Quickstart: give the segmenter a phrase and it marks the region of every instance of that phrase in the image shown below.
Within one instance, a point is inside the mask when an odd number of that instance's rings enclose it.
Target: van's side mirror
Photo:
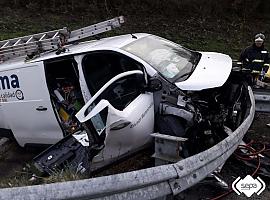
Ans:
[[[160,80],[157,78],[150,78],[148,81],[147,91],[152,92],[160,91],[162,88],[162,84],[161,80]]]

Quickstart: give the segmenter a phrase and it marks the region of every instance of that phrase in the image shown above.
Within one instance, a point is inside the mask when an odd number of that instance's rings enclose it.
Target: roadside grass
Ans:
[[[0,188],[18,187],[25,186],[29,186],[41,184],[47,184],[59,182],[64,182],[68,181],[81,180],[86,178],[90,178],[86,175],[88,174],[83,174],[77,173],[68,168],[61,170],[56,171],[50,176],[44,177],[35,175],[31,169],[30,165],[26,164],[21,171],[14,171],[14,175],[10,177],[2,178],[0,182]]]
[[[240,18],[233,18],[233,16],[228,16],[228,19],[213,19],[210,17],[187,16],[167,15],[158,13],[148,14],[146,10],[137,11],[137,14],[131,12],[136,8],[132,8],[131,10],[126,10],[122,13],[126,18],[126,23],[119,29],[103,34],[104,37],[122,34],[144,32],[158,35],[178,43],[188,48],[200,51],[214,51],[224,53],[230,55],[233,59],[237,59],[242,49],[244,48],[252,42],[253,34],[260,31],[268,33],[267,28],[270,28],[270,23],[257,22],[255,19],[249,23],[244,21]],[[90,25],[96,22],[102,21],[101,16],[95,13],[83,12],[78,15],[78,13],[43,13],[45,12],[38,13],[28,12],[24,10],[12,10],[8,9],[2,12],[0,7],[0,40],[12,38],[67,27],[71,29],[71,30]]]
[[[56,170],[52,172],[51,176],[45,176],[37,175],[36,171],[31,164],[26,163],[22,169],[18,171],[14,171],[12,175],[8,177],[2,177],[0,181],[0,188],[6,188],[15,187],[28,186],[42,184],[48,184],[52,183],[79,180],[95,177],[105,176],[115,174],[127,172],[146,168],[154,166],[154,160],[151,156],[153,155],[153,149],[149,148],[141,151],[127,159],[119,161],[108,167],[91,174],[86,172],[82,174],[71,169],[68,165],[63,169]]]

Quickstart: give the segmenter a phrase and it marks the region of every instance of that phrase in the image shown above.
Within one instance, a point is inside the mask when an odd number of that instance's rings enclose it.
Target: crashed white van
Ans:
[[[146,146],[151,140],[150,134],[156,131],[165,134],[188,138],[188,142],[184,145],[183,157],[188,157],[204,150],[214,145],[226,137],[225,127],[235,130],[242,122],[246,116],[246,110],[250,107],[248,87],[242,75],[238,72],[232,73],[232,59],[227,55],[216,53],[191,51],[180,45],[160,37],[144,33],[136,33],[67,45],[60,51],[45,52],[31,59],[25,60],[25,56],[12,59],[0,63],[0,133],[12,134],[20,146],[33,145],[54,144],[66,136],[72,134],[82,143],[86,142],[87,146],[95,145],[99,148],[92,162],[101,163],[106,163],[134,152]],[[80,136],[88,133],[87,141]]]

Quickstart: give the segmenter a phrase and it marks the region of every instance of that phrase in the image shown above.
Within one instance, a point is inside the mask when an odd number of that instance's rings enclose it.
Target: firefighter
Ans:
[[[243,64],[244,68],[250,69],[252,71],[259,71],[260,73],[260,80],[263,80],[264,76],[267,72],[269,67],[270,59],[268,51],[264,46],[265,38],[265,36],[261,33],[255,35],[254,42],[252,45],[243,50],[240,56],[240,59],[239,59]],[[267,124],[267,127],[270,127],[270,123]]]
[[[244,68],[250,69],[251,71],[260,73],[259,79],[262,81],[264,77],[267,72],[269,67],[270,59],[268,51],[264,46],[265,38],[264,34],[260,33],[255,35],[254,42],[252,45],[243,50],[240,56],[240,59],[239,59],[243,64]]]

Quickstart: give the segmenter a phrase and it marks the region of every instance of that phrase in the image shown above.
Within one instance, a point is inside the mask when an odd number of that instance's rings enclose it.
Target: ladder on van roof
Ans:
[[[74,43],[86,38],[102,33],[109,31],[115,28],[120,27],[124,20],[123,16],[119,16],[109,20],[105,21],[89,26],[75,30],[70,32],[67,28],[64,28],[57,30],[35,34],[17,38],[1,41],[0,42],[0,63],[13,58],[26,55],[30,57],[34,54],[38,55],[43,52],[60,49],[65,45]]]

